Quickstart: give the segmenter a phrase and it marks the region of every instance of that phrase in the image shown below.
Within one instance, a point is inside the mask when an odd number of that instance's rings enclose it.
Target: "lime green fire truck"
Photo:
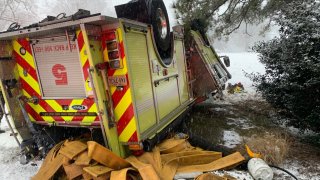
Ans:
[[[162,0],[135,0],[123,5],[116,6],[117,18],[94,14],[84,10],[80,10],[71,16],[67,16],[63,13],[56,17],[50,16],[38,23],[22,28],[16,24],[12,24],[7,31],[0,33],[0,69],[1,89],[4,101],[8,111],[7,115],[12,117],[13,126],[19,137],[18,141],[23,147],[33,143],[39,148],[52,146],[58,139],[69,138],[74,134],[80,135],[87,133],[93,138],[99,139],[111,150],[121,156],[127,156],[130,151],[150,150],[165,134],[170,129],[179,122],[193,104],[204,100],[214,93],[221,93],[227,80],[231,77],[219,57],[211,46],[204,41],[203,36],[197,31],[184,32],[183,26],[174,26],[171,33],[167,12]],[[191,37],[188,43],[183,40],[186,34]]]

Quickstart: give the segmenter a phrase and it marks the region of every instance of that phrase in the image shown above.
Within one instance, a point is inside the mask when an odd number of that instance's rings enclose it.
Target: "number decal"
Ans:
[[[67,73],[66,70],[65,66],[64,66],[60,64],[55,64],[52,68],[52,72],[54,76],[55,77],[56,77],[55,83],[57,84],[55,85],[68,85]]]

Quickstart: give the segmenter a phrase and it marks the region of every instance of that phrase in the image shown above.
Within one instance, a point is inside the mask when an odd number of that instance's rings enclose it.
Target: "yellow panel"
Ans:
[[[160,119],[164,118],[167,115],[180,105],[179,98],[177,82],[177,79],[173,77],[168,80],[170,81],[161,81],[159,85],[156,88],[156,92],[158,104]]]
[[[152,82],[149,61],[147,44],[145,35],[140,33],[131,32],[126,34],[127,48],[127,53],[128,63],[130,66],[129,76],[130,78],[133,91],[132,92],[135,100],[134,105],[136,112],[136,117],[138,118],[139,132],[142,133],[157,123],[155,107],[153,95]]]

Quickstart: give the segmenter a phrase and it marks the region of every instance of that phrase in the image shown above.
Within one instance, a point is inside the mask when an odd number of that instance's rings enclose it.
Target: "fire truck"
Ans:
[[[171,129],[182,121],[184,116],[193,105],[204,100],[212,95],[221,93],[227,80],[232,78],[212,46],[205,41],[205,35],[196,30],[185,32],[183,26],[177,26],[170,28],[168,16],[163,0],[133,0],[126,4],[115,6],[118,18],[92,14],[86,10],[81,10],[70,16],[63,13],[56,17],[49,16],[40,22],[22,28],[16,23],[12,24],[8,30],[0,33],[0,82],[3,99],[8,111],[7,115],[12,118],[12,127],[13,133],[21,147],[30,147],[31,143],[39,149],[52,146],[60,139],[73,137],[77,135],[88,133],[90,138],[102,141],[106,147],[122,157],[127,156],[129,152],[147,151],[165,136]],[[185,35],[189,37],[187,43],[184,39]],[[226,57],[225,64],[230,64]]]

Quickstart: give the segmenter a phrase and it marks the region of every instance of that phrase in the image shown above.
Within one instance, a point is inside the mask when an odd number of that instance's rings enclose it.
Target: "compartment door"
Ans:
[[[50,99],[72,98],[84,98],[86,97],[84,77],[83,74],[79,58],[79,54],[76,42],[71,40],[69,45],[69,42],[65,40],[45,41],[45,39],[43,43],[40,39],[39,43],[33,44],[33,48],[35,61],[37,66],[37,70],[40,82],[41,88],[42,97],[45,99],[52,98]]]
[[[133,97],[134,99],[140,133],[142,133],[151,127],[156,124],[157,120],[156,119],[156,114],[153,93],[152,85],[150,68],[146,38],[145,34],[137,32],[130,32],[126,34],[128,61],[129,64],[130,68],[129,74],[130,72],[131,85],[133,89]]]

